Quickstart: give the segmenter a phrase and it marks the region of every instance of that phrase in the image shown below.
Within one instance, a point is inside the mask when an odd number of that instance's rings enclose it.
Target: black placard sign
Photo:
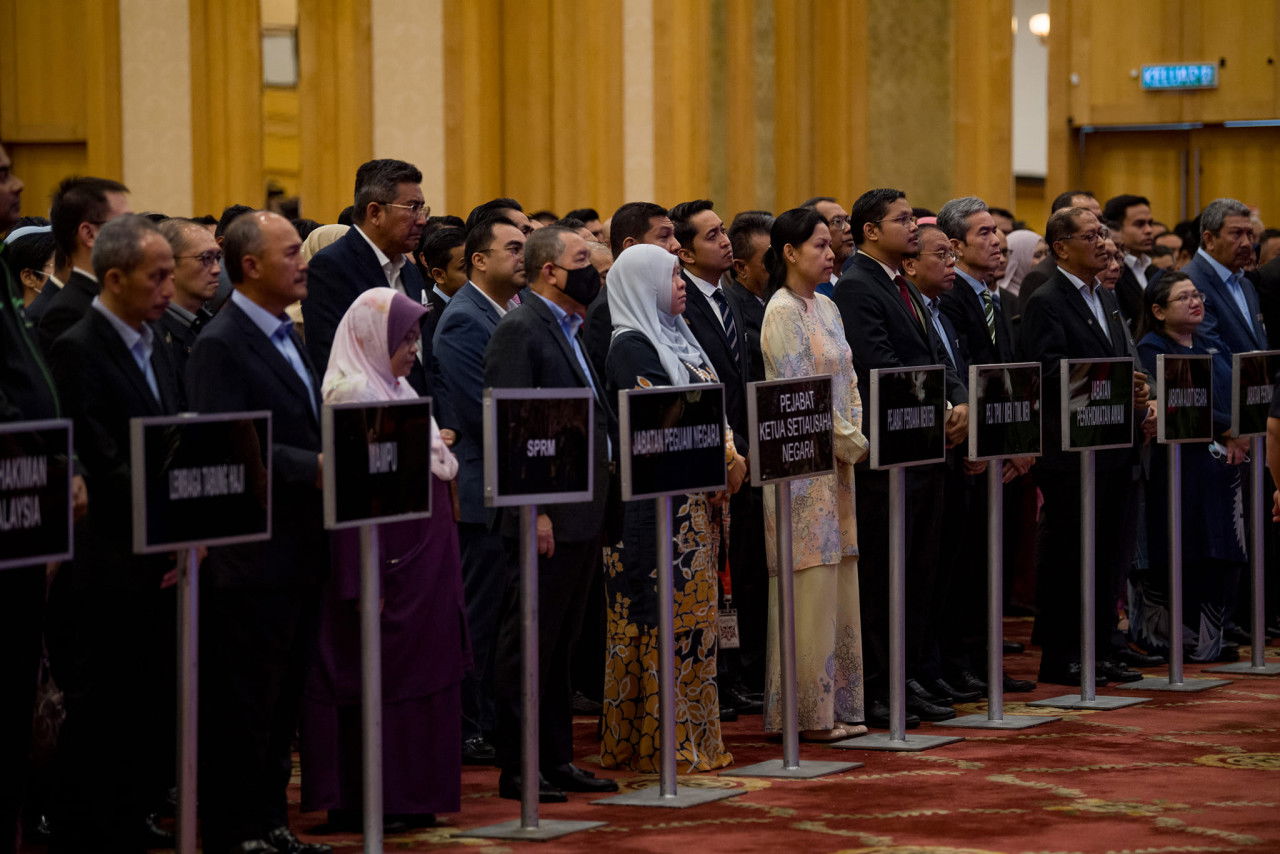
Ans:
[[[325,527],[331,529],[341,529],[376,523],[427,517],[431,515],[431,402],[428,397],[373,403],[327,404],[322,413],[323,476]]]
[[[882,469],[942,462],[945,458],[945,369],[941,366],[872,369],[870,373],[870,422],[871,468]]]
[[[485,389],[484,394],[484,477],[486,505],[493,507],[585,502],[592,499],[594,462],[593,392],[586,388],[548,388],[544,389]]]
[[[1252,436],[1265,435],[1267,431],[1267,419],[1271,409],[1274,385],[1280,366],[1280,350],[1238,353],[1232,355],[1232,433],[1236,436]]]
[[[826,474],[834,472],[832,380],[830,374],[802,378],[752,382],[748,384],[748,420],[752,436],[750,461],[752,484],[758,485]]]
[[[1022,456],[1037,456],[1041,454],[1041,365],[1037,362],[969,366],[969,429],[968,458],[975,461]]]
[[[1157,440],[1162,443],[1204,442],[1213,440],[1212,379],[1212,357],[1207,355],[1191,355],[1157,354]]]
[[[0,570],[70,559],[73,553],[71,487],[72,425],[71,420],[62,419],[0,424]]]
[[[1091,360],[1061,360],[1061,382],[1062,451],[1077,451],[1127,447],[1133,444],[1133,405],[1134,367],[1132,358],[1121,357]]]
[[[271,413],[259,410],[253,412],[135,418],[130,420],[133,521],[133,548],[136,553],[164,552],[182,548],[266,540],[271,535]]]
[[[724,490],[727,478],[724,425],[724,388],[717,383],[622,391],[619,396],[622,496],[624,500]]]

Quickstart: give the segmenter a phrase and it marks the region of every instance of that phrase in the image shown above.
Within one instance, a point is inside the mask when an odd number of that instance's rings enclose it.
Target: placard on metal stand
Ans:
[[[1183,622],[1182,475],[1182,444],[1194,442],[1203,444],[1213,440],[1212,407],[1212,355],[1157,354],[1157,399],[1158,406],[1157,441],[1168,446],[1169,606],[1169,629],[1168,678],[1148,676],[1138,681],[1117,685],[1121,689],[1196,692],[1228,684],[1230,680],[1212,679],[1184,679],[1182,632]]]
[[[323,488],[325,527],[330,530],[359,529],[360,579],[362,771],[363,788],[362,811],[364,852],[381,852],[383,839],[382,690],[381,620],[381,572],[377,524],[430,517],[431,513],[431,400],[427,398],[368,403],[326,404],[322,410]]]
[[[906,734],[905,591],[906,544],[905,539],[905,468],[945,462],[945,368],[936,366],[870,370],[869,438],[871,449],[871,468],[889,470],[890,529],[889,534],[889,631],[890,727],[888,733],[873,733],[832,744],[839,748],[909,752],[920,751],[963,740],[960,736],[912,735]]]
[[[69,419],[45,420],[0,424],[0,469],[10,474],[0,482],[0,518],[5,522],[0,527],[0,570],[39,566],[52,562],[70,560],[73,555],[73,507],[71,497],[73,442],[73,425]]]
[[[1080,452],[1081,517],[1080,546],[1080,656],[1081,692],[1028,702],[1030,707],[1107,710],[1148,702],[1150,698],[1098,696],[1096,692],[1096,578],[1096,497],[1095,454],[1097,450],[1127,448],[1133,444],[1133,403],[1134,361],[1126,356],[1100,359],[1061,359],[1060,364],[1060,400],[1062,451]]]
[[[199,548],[267,540],[272,535],[271,414],[266,411],[134,418],[130,420],[130,457],[134,553],[151,554],[186,550],[186,559],[178,578],[178,766],[177,771],[178,797],[176,850],[181,854],[196,852],[199,652]]]
[[[791,480],[835,475],[833,432],[833,404],[831,375],[748,383],[748,422],[752,438],[751,481],[754,486],[774,485],[775,493],[778,640],[781,685],[783,758],[764,761],[732,771],[733,776],[812,778],[862,767],[862,762],[800,761],[799,742],[791,504]]]
[[[1280,350],[1232,354],[1232,433],[1238,437],[1251,437],[1251,518],[1250,549],[1252,606],[1251,633],[1252,640],[1250,661],[1233,663],[1207,669],[1212,672],[1272,676],[1280,675],[1280,663],[1265,663],[1266,636],[1265,617],[1265,570],[1264,537],[1267,522],[1265,511],[1269,503],[1264,495],[1266,422],[1271,405],[1275,379],[1280,365]]]
[[[672,558],[672,496],[725,490],[726,480],[723,385],[717,383],[629,390],[619,392],[621,483],[623,501],[656,498],[656,555],[658,616],[660,785],[591,802],[597,804],[681,808],[744,794],[744,789],[678,788],[675,741],[676,724],[674,616],[675,601]]]
[[[1040,456],[1042,448],[1041,417],[1041,365],[1037,362],[969,366],[969,427],[968,460],[988,460],[987,479],[988,518],[987,533],[988,565],[987,607],[988,615],[987,648],[988,710],[986,714],[972,714],[937,722],[938,726],[967,728],[1013,730],[1033,727],[1060,720],[1059,716],[1005,715],[1003,691],[1003,518],[1003,461],[1012,457]]]
[[[521,565],[522,693],[521,819],[465,830],[456,836],[544,841],[605,825],[601,821],[539,820],[539,639],[537,518],[539,505],[582,502],[592,500],[594,460],[594,397],[590,388],[505,389],[485,389],[483,420],[485,501],[488,507],[518,507]]]

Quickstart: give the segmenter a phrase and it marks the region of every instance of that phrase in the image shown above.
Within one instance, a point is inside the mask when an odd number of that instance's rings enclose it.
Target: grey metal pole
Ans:
[[[199,638],[199,563],[197,548],[187,549],[185,570],[179,574],[178,593],[179,618],[178,627],[178,677],[179,681],[178,714],[178,819],[177,854],[196,854],[197,810]]]
[[[539,638],[538,580],[537,505],[520,507],[521,559],[522,692],[521,829],[536,829],[539,824],[540,760],[539,755],[540,721],[539,716]]]
[[[1251,551],[1252,585],[1251,666],[1256,669],[1265,669],[1266,632],[1265,627],[1265,585],[1264,556],[1265,507],[1264,503],[1265,463],[1265,438],[1257,435],[1252,441],[1252,479],[1251,483],[1252,501]]]
[[[1181,482],[1181,459],[1182,445],[1170,444],[1168,456],[1168,481],[1169,497],[1168,508],[1169,544],[1169,645],[1168,661],[1170,685],[1183,685],[1183,646],[1182,642],[1183,608],[1182,578],[1183,574],[1183,553],[1181,537],[1182,509]]]
[[[677,793],[675,736],[676,724],[675,720],[674,627],[674,589],[672,559],[672,496],[663,496],[656,499],[657,531],[657,547],[656,556],[658,581],[659,647],[660,788],[661,797],[674,797]]]
[[[1096,590],[1095,585],[1095,542],[1096,538],[1095,497],[1095,450],[1081,451],[1080,462],[1081,494],[1080,518],[1080,573],[1081,589],[1080,612],[1080,645],[1081,699],[1085,701],[1096,700],[1095,615]]]
[[[1003,720],[1003,526],[1003,460],[990,460],[988,464],[987,480],[988,504],[988,586],[987,594],[988,626],[987,638],[988,656],[988,720],[995,721]]]
[[[890,708],[890,742],[906,741],[905,653],[905,470],[899,466],[889,470],[890,530],[889,628]]]
[[[376,525],[362,525],[360,530],[361,578],[360,604],[362,673],[363,801],[363,850],[368,854],[381,854],[383,845],[382,705],[381,666],[381,587],[379,545]]]
[[[791,485],[788,480],[776,484],[776,517],[778,614],[780,666],[782,702],[783,769],[799,769],[798,700],[797,691],[794,586],[792,541]]]

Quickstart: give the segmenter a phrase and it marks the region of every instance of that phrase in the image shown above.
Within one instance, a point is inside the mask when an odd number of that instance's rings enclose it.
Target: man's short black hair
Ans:
[[[1103,208],[1102,215],[1104,220],[1121,225],[1125,222],[1127,210],[1131,207],[1142,205],[1150,207],[1150,200],[1143,196],[1128,194],[1121,194],[1108,199]]]
[[[752,240],[755,235],[762,233],[769,237],[775,219],[768,211],[752,210],[738,213],[734,218],[728,230],[728,234],[735,259],[749,260],[752,253]],[[805,204],[804,208],[816,210],[816,205]],[[830,200],[822,197],[818,201]]]
[[[218,222],[214,235],[216,239],[222,239],[231,223],[240,216],[246,213],[252,212],[254,208],[241,204],[234,204],[224,209]]]
[[[394,202],[400,183],[422,184],[422,173],[417,167],[405,161],[393,159],[375,159],[363,163],[357,170],[355,182],[354,202],[352,218],[355,224],[363,224],[369,203],[385,204]]]
[[[419,253],[419,267],[425,278],[430,282],[430,270],[434,268],[444,269],[448,267],[452,250],[466,244],[467,234],[460,228],[447,227],[438,229],[431,234],[420,246]]]
[[[573,230],[584,229],[587,227],[585,221],[579,218],[571,216],[566,216],[550,224],[552,225]]]
[[[801,203],[800,208],[816,209],[817,204],[823,202],[839,204],[838,200],[836,198],[829,196],[815,196]]]
[[[637,242],[643,242],[644,236],[651,228],[651,221],[655,218],[669,218],[668,210],[654,203],[637,201],[624,203],[615,211],[611,220],[610,233],[610,249],[615,259],[623,250],[623,243],[628,237]]]
[[[563,219],[575,218],[585,223],[595,220],[600,220],[600,215],[594,208],[580,208],[569,211]]]
[[[52,196],[50,215],[50,223],[60,261],[69,260],[76,250],[76,235],[81,223],[89,222],[99,225],[104,224],[111,211],[107,193],[128,193],[128,189],[124,184],[110,179],[94,177],[72,176],[59,183]]]
[[[348,205],[340,212],[337,218],[337,224],[349,226],[353,224],[354,206]]]
[[[217,227],[218,223],[218,219],[210,214],[204,214],[206,215],[197,216],[190,218],[195,222],[206,227],[210,225]]]
[[[518,229],[514,222],[506,216],[492,215],[482,218],[471,225],[466,234],[464,253],[465,257],[465,268],[469,278],[472,273],[472,257],[477,253],[488,249],[494,238],[493,233],[495,228],[499,225],[505,224]]]
[[[468,232],[484,219],[494,216],[505,216],[502,212],[508,210],[524,211],[519,202],[511,198],[502,197],[493,199],[474,207],[466,219],[466,227]]]
[[[988,212],[995,216],[1001,216],[1010,220],[1011,222],[1015,221],[1015,217],[1012,211],[1002,207],[988,207]]]
[[[290,221],[301,239],[305,241],[309,234],[321,226],[321,224],[315,220],[307,218],[295,218]]]
[[[678,203],[668,213],[673,223],[676,240],[682,248],[692,249],[693,240],[696,235],[696,230],[691,221],[693,217],[702,212],[712,210],[714,206],[712,200],[702,199]]]
[[[865,224],[876,223],[883,219],[889,208],[896,200],[906,198],[905,192],[891,188],[879,188],[865,191],[854,203],[850,212],[850,223],[855,244],[861,246],[865,240]]]

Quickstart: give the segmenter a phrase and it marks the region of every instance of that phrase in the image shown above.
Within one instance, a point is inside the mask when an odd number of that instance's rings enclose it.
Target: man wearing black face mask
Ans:
[[[611,435],[616,432],[613,413],[578,335],[587,307],[600,290],[600,280],[591,262],[588,243],[572,229],[549,225],[530,234],[525,246],[525,272],[529,284],[520,306],[508,312],[496,327],[485,352],[485,386],[517,388],[591,388],[595,398],[594,499],[584,503],[547,506],[537,519],[539,588],[540,754],[540,801],[564,802],[566,791],[599,793],[617,790],[616,783],[573,766],[571,691],[569,678],[572,650],[582,624],[585,608],[602,606],[602,602],[588,603],[591,575],[599,564],[607,498],[610,492]],[[521,625],[518,575],[513,572],[503,599],[495,667],[498,760],[502,770],[498,791],[502,797],[520,798]],[[503,519],[510,565],[517,564],[514,519]]]

